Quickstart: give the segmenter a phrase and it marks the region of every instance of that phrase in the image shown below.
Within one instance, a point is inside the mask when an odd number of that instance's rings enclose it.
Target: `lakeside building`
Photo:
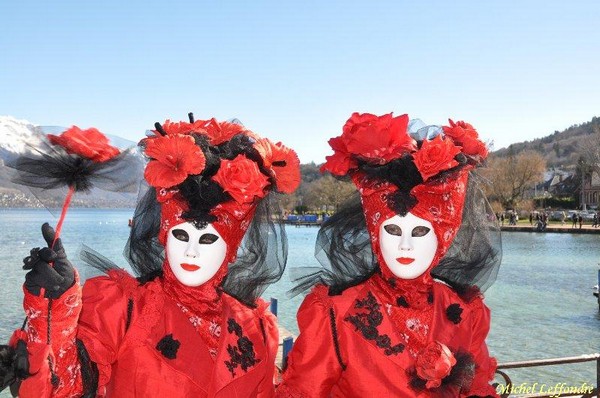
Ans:
[[[600,175],[596,170],[590,174],[586,175],[583,186],[582,195],[582,201],[587,207],[598,208],[600,199]]]

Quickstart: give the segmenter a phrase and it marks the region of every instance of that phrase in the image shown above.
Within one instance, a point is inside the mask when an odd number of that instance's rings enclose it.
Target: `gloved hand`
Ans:
[[[25,341],[19,340],[15,348],[8,345],[0,345],[0,391],[4,390],[7,386],[11,386],[11,392],[14,391],[13,396],[17,396],[16,393],[20,384],[20,380],[27,378],[29,375],[29,365],[27,347]]]
[[[30,256],[23,259],[24,264],[22,269],[31,270],[26,274],[25,281],[25,288],[34,295],[39,296],[42,288],[46,289],[43,297],[57,299],[74,284],[75,278],[75,273],[72,265],[68,260],[60,239],[57,239],[52,248],[55,235],[55,230],[47,223],[42,224],[42,234],[49,247],[31,249]]]

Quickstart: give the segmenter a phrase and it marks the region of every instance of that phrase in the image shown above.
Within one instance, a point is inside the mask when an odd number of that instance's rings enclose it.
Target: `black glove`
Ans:
[[[0,392],[10,385],[12,394],[13,396],[17,396],[18,389],[21,381],[29,376],[29,365],[28,354],[26,344],[23,340],[18,340],[16,348],[4,345],[0,345]]]
[[[74,268],[68,260],[60,239],[57,239],[52,248],[55,235],[55,230],[47,223],[42,224],[42,234],[49,247],[31,249],[30,256],[23,259],[23,269],[30,270],[26,275],[25,280],[25,288],[31,293],[37,296],[40,295],[41,288],[45,288],[45,298],[57,299],[74,284]],[[49,264],[53,261],[53,266]]]

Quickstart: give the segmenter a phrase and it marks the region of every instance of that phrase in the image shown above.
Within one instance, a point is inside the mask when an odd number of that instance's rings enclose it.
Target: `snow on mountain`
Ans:
[[[1,148],[0,155],[5,161],[7,156],[25,152],[28,144],[33,145],[39,144],[40,140],[41,129],[35,126],[26,120],[22,120],[9,116],[0,116],[0,150]]]
[[[15,118],[11,116],[0,116],[0,158],[6,161],[7,159],[27,151],[28,145],[36,146],[40,143],[41,135],[48,134],[59,134],[64,131],[67,127],[55,126],[43,126],[35,125],[26,120]],[[117,136],[106,134],[112,144],[122,150],[128,149],[136,146],[136,143]]]

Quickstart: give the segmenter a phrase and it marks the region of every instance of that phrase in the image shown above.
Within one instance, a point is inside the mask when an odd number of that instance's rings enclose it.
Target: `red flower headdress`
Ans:
[[[382,116],[354,113],[343,127],[343,134],[328,141],[335,154],[327,157],[320,171],[327,171],[338,176],[344,176],[369,167],[383,166],[408,155],[412,158],[424,181],[429,179],[460,164],[480,165],[487,156],[487,150],[485,144],[479,140],[477,131],[469,124],[461,121],[456,123],[449,119],[450,126],[445,126],[431,139],[415,139],[417,132],[411,134],[408,130],[409,119],[407,114],[396,117],[388,114]]]
[[[199,290],[215,292],[211,287],[221,286],[227,291],[233,285],[242,292],[234,292],[236,297],[246,302],[251,302],[259,290],[258,286],[277,279],[282,271],[280,261],[286,257],[278,257],[272,266],[261,268],[260,262],[267,262],[265,242],[254,242],[256,247],[242,249],[239,253],[250,253],[238,259],[238,249],[259,207],[261,213],[255,230],[251,239],[267,239],[261,234],[274,226],[270,216],[266,216],[264,208],[269,192],[292,193],[300,183],[299,162],[295,152],[279,143],[274,144],[245,129],[241,124],[229,122],[219,122],[214,119],[196,120],[189,114],[191,121],[174,123],[168,120],[163,124],[156,123],[152,135],[142,140],[141,144],[149,160],[145,173],[146,181],[153,187],[137,207],[131,236],[129,253],[134,269],[141,274],[149,274],[162,269],[169,278],[169,268],[155,263],[167,240],[167,233],[175,225],[188,221],[201,224],[211,222],[229,246],[224,265],[236,263],[234,270],[225,266],[206,286],[190,289],[179,286],[176,295],[198,295]],[[150,227],[158,220],[157,231]],[[236,282],[238,278],[245,279],[241,284]],[[253,253],[256,249],[265,253]],[[256,275],[248,275],[249,270]],[[245,262],[242,267],[236,265]]]
[[[378,241],[379,229],[382,222],[395,214],[405,214],[409,211],[431,222],[435,227],[438,240],[437,260],[444,255],[460,225],[468,171],[481,164],[487,155],[486,147],[479,139],[476,130],[467,123],[450,121],[450,126],[434,128],[435,133],[421,137],[418,132],[410,132],[408,115],[394,117],[390,114],[381,116],[354,113],[346,123],[341,136],[332,138],[329,142],[335,153],[328,157],[321,170],[340,176],[349,175],[357,186],[361,195],[363,207],[371,237],[373,249],[381,261]],[[428,125],[425,130],[433,130]]]
[[[252,132],[247,130],[240,124],[228,122],[218,122],[214,119],[195,121],[190,113],[190,122],[173,123],[169,119],[162,125],[155,123],[154,136],[144,139],[145,153],[150,159],[144,175],[149,184],[159,190],[177,187],[194,190],[206,199],[201,203],[193,199],[188,201],[191,208],[201,208],[206,213],[218,206],[232,200],[240,206],[251,204],[262,198],[271,190],[283,193],[292,193],[300,183],[299,161],[295,152],[280,143],[274,144],[267,139],[262,139]]]

